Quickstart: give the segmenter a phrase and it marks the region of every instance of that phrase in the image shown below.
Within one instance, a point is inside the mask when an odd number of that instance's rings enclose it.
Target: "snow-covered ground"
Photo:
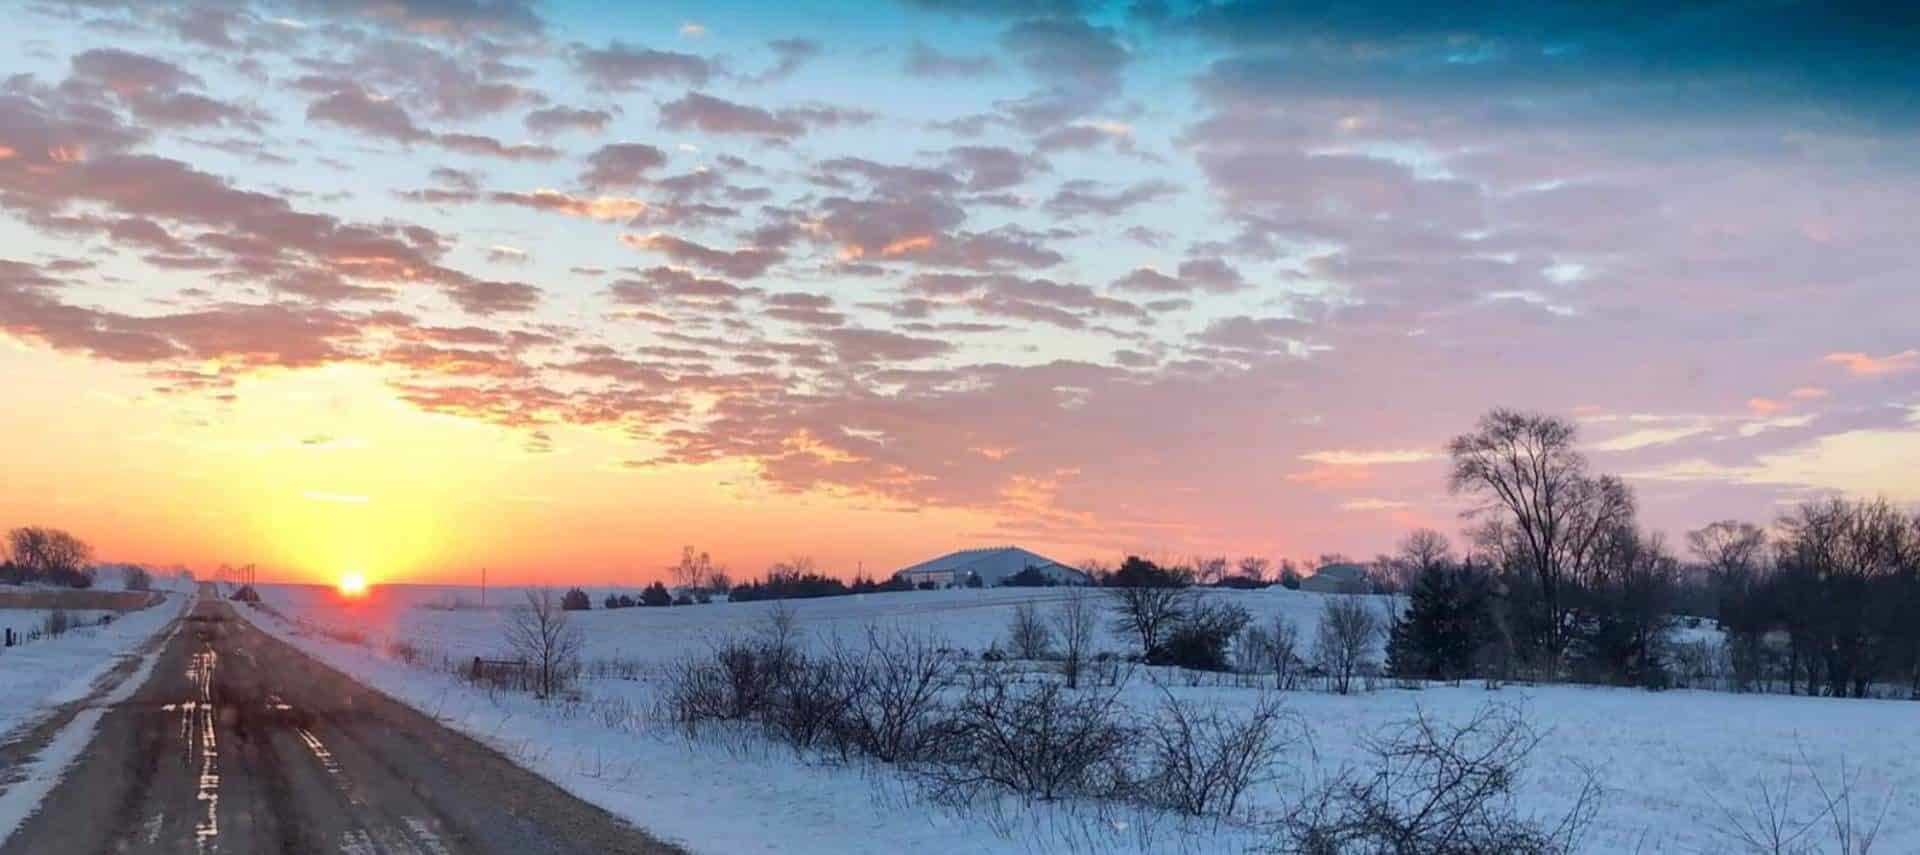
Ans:
[[[288,616],[369,637],[367,647],[328,640],[249,609],[256,622],[363,681],[486,741],[569,790],[697,851],[843,852],[1247,851],[1269,839],[1257,828],[1225,823],[1185,828],[1169,817],[1135,811],[1099,815],[1087,805],[1017,806],[959,814],[926,805],[887,771],[800,761],[782,748],[691,743],[651,717],[657,680],[583,680],[584,704],[544,706],[526,696],[486,693],[386,657],[386,641],[404,640],[457,657],[504,655],[500,634],[505,609],[452,611],[419,608],[457,595],[477,602],[476,591],[387,587],[366,600],[344,601],[327,589],[267,586],[265,600]],[[1292,751],[1278,780],[1260,788],[1254,808],[1271,816],[1311,782],[1365,759],[1361,739],[1419,714],[1462,723],[1490,701],[1519,705],[1544,736],[1519,791],[1522,812],[1556,818],[1571,805],[1591,767],[1608,790],[1584,848],[1594,852],[1734,852],[1723,831],[1729,811],[1744,814],[1765,785],[1778,794],[1783,778],[1813,769],[1833,787],[1843,758],[1855,782],[1855,812],[1872,818],[1889,798],[1876,852],[1920,852],[1920,704],[1897,702],[1550,686],[1489,691],[1470,686],[1390,689],[1352,696],[1293,691],[1284,700],[1311,728],[1311,747]],[[858,638],[872,625],[940,636],[948,645],[976,653],[1003,638],[1014,606],[1034,601],[1044,612],[1068,593],[1058,588],[894,593],[788,602],[809,642]],[[752,603],[604,611],[596,610],[571,616],[587,635],[586,658],[664,663],[764,626],[772,604]],[[1139,673],[1122,694],[1124,702],[1150,710],[1167,694],[1227,711],[1252,709],[1261,692],[1208,678],[1195,685],[1173,672]],[[1247,606],[1259,619],[1285,614],[1311,639],[1324,600],[1319,594],[1270,590],[1205,594]],[[1818,794],[1804,776],[1793,787],[1796,813],[1812,812]],[[1125,642],[1108,634],[1100,647],[1122,651]],[[492,603],[511,602],[516,592],[494,590]]]
[[[11,629],[18,636],[24,637],[29,633],[42,629],[54,610],[44,609],[0,608],[0,629]],[[80,610],[65,610],[73,626],[82,626],[91,627],[99,623],[104,616],[118,614],[110,610],[98,609],[84,609]]]
[[[92,625],[71,630],[59,638],[42,639],[19,647],[0,649],[0,687],[4,687],[5,703],[0,703],[0,742],[14,730],[37,721],[62,704],[85,697],[90,687],[125,656],[156,635],[178,614],[189,597],[175,594],[155,606],[120,615],[107,626]],[[47,612],[40,609],[9,609],[0,612],[0,624],[10,624],[23,631],[41,624]],[[95,614],[90,609],[73,612],[77,616]]]
[[[381,586],[361,598],[347,598],[324,586],[265,585],[260,588],[267,602],[286,615],[365,632],[377,643],[403,639],[463,657],[505,655],[502,627],[515,604],[524,603],[524,589],[491,589],[486,609],[447,610],[436,607],[449,601],[479,602],[475,589],[434,586]],[[1031,602],[1045,615],[1073,592],[1065,588],[995,588],[881,593],[783,601],[813,643],[860,640],[870,627],[933,634],[950,646],[978,654],[997,642],[1004,647],[1008,623],[1017,605]],[[714,643],[760,631],[776,606],[773,602],[721,603],[663,608],[601,609],[607,589],[588,589],[594,608],[570,617],[584,631],[586,659],[622,659],[661,664],[710,649]],[[1246,607],[1260,625],[1277,615],[1286,617],[1310,637],[1324,602],[1321,595],[1276,588],[1253,591],[1204,591],[1201,596]],[[1119,651],[1126,649],[1125,641],[1106,632],[1103,610],[1101,648]],[[1367,598],[1385,613],[1385,598]],[[1082,595],[1096,598],[1099,592],[1083,588]]]

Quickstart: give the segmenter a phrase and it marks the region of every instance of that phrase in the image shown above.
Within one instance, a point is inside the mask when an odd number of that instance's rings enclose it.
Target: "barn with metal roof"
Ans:
[[[1080,570],[1021,548],[1009,545],[956,551],[900,570],[895,575],[917,586],[929,582],[939,587],[966,584],[969,577],[978,576],[984,586],[992,587],[1029,568],[1036,568],[1060,584],[1092,584],[1092,579]]]

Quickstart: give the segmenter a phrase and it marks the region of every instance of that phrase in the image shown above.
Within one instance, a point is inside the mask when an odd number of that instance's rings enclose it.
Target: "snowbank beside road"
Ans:
[[[4,686],[7,703],[0,705],[0,743],[18,729],[36,722],[61,705],[86,697],[95,682],[161,631],[178,615],[192,597],[176,594],[148,608],[122,614],[108,625],[77,628],[58,638],[43,639],[15,648],[0,648],[0,686]],[[45,613],[25,609],[34,623]]]

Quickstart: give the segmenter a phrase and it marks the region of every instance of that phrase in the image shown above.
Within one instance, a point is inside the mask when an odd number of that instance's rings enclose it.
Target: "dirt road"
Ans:
[[[248,625],[209,593],[196,605],[162,652],[151,678],[130,700],[106,711],[90,746],[34,814],[0,849],[0,855],[60,853],[406,853],[410,855],[453,853],[667,853],[679,851],[568,795],[487,748],[351,680]]]

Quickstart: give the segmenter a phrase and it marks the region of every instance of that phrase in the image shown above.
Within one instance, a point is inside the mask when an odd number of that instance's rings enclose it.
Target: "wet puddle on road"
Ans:
[[[352,855],[384,853],[399,855],[448,855],[449,849],[436,831],[439,823],[413,815],[389,816],[388,823],[373,822],[369,805],[360,797],[335,754],[311,726],[313,719],[278,694],[269,692],[262,697],[256,696],[244,705],[264,712],[274,724],[292,730],[311,757],[326,773],[346,803],[349,821],[358,827],[341,832],[335,841],[338,851]],[[212,633],[200,634],[200,650],[190,655],[185,674],[189,687],[189,698],[160,706],[165,713],[178,715],[178,731],[183,747],[183,762],[197,770],[196,801],[205,810],[194,822],[195,850],[202,855],[223,850],[219,817],[221,790],[219,728],[224,714],[230,724],[242,711],[231,706],[223,712],[214,701],[216,675],[223,663],[219,652],[212,647]],[[158,816],[143,831],[149,845],[157,843],[164,820]],[[241,657],[233,667],[243,672],[252,671],[252,658],[243,648],[232,650]]]
[[[196,821],[195,831],[196,850],[203,854],[216,847],[219,833],[218,813],[220,778],[218,770],[218,745],[215,708],[212,702],[212,689],[214,672],[218,664],[218,653],[207,645],[201,652],[194,654],[189,663],[187,678],[193,685],[198,698],[180,705],[182,727],[191,760],[198,759],[200,770],[197,782],[196,800],[205,805],[205,815]]]

